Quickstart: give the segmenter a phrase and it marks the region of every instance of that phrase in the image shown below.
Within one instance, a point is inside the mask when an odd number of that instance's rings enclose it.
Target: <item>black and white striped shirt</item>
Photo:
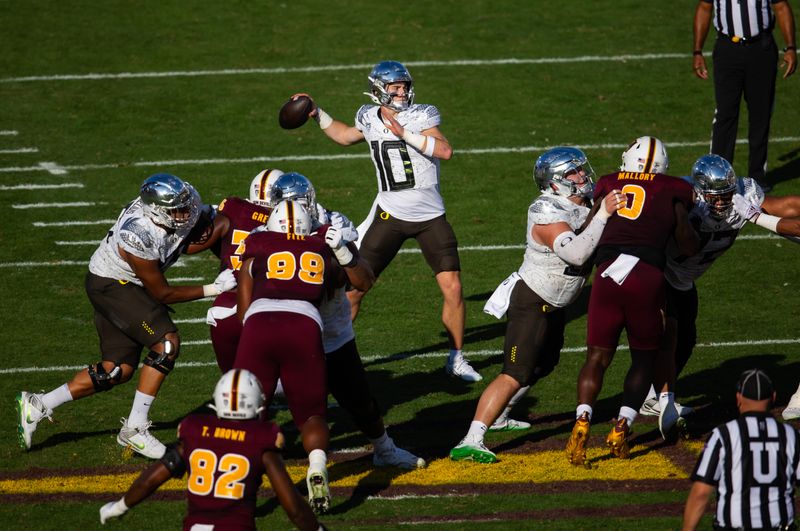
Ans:
[[[770,4],[781,2],[786,0],[702,0],[709,4],[713,2],[714,8],[713,24],[718,33],[731,37],[735,36],[750,40],[763,32],[771,32],[774,26],[774,16]]]
[[[715,520],[717,526],[728,528],[772,528],[791,523],[794,518],[794,487],[800,480],[800,435],[791,425],[780,423],[768,413],[746,412],[738,418],[714,429],[699,459],[692,476],[692,481],[699,481],[716,486],[718,499]]]

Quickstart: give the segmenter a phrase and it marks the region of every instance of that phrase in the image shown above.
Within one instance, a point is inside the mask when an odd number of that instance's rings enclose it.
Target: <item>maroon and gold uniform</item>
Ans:
[[[221,238],[220,255],[220,271],[230,268],[238,278],[238,271],[241,265],[245,239],[252,230],[266,223],[269,216],[269,209],[232,195],[222,201],[218,208],[218,214],[229,218],[229,228]],[[208,313],[207,321],[210,325],[210,335],[219,368],[223,374],[232,368],[243,326],[235,316],[236,294],[233,290],[218,295]]]
[[[322,338],[322,320],[318,309],[326,289],[330,288],[335,275],[332,265],[332,252],[323,239],[328,226],[324,226],[317,233],[307,236],[267,231],[255,232],[247,238],[243,261],[253,258],[250,270],[253,281],[252,302],[244,317],[244,326],[233,367],[247,369],[254,373],[261,382],[267,397],[271,397],[279,377],[282,382],[288,405],[298,428],[311,416],[325,416],[327,401],[326,372]]]
[[[602,177],[596,184],[594,195],[595,203],[614,189],[619,189],[627,198],[627,204],[609,219],[600,240],[595,261],[597,269],[590,297],[588,315],[588,345],[616,349],[621,331],[625,327],[631,348],[647,350],[656,349],[663,333],[663,314],[665,299],[663,270],[666,262],[665,251],[676,225],[675,202],[683,203],[688,213],[692,206],[693,198],[691,185],[681,179],[663,174],[619,171]],[[640,259],[621,284],[602,274],[622,254],[634,256]]]
[[[179,425],[178,436],[182,444],[188,475],[187,489],[188,513],[184,521],[185,531],[197,524],[213,525],[217,529],[255,530],[254,514],[256,506],[256,495],[266,471],[262,457],[265,452],[281,450],[283,443],[283,438],[277,426],[272,422],[246,421],[222,419],[212,414],[194,414],[186,417]]]

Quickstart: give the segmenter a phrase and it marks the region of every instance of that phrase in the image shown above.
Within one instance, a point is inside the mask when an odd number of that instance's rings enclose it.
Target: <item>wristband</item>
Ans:
[[[796,51],[796,46],[794,45],[789,45],[785,47],[784,47],[782,51],[785,52],[789,51],[791,50]]]
[[[693,53],[694,56],[703,55],[703,54],[702,50],[694,50]]]
[[[405,129],[402,137],[406,142],[408,144],[415,148],[422,153],[427,137],[424,135],[415,133],[408,131],[410,130]]]
[[[345,244],[338,248],[339,249],[334,249],[333,252],[339,264],[345,267],[351,267],[355,265],[357,259],[354,254],[350,250],[346,244]]]
[[[327,129],[333,122],[332,117],[321,108],[317,106],[317,114],[315,117],[318,123],[320,128],[323,130]]]
[[[598,210],[595,215],[595,219],[596,218],[600,220],[604,223],[613,215],[613,213],[609,213],[606,209],[604,204],[601,204],[600,208]]]
[[[423,154],[428,157],[432,157],[435,149],[436,141],[435,137],[431,136],[427,136],[427,143]]]
[[[203,285],[203,297],[218,296],[221,292],[217,286],[212,283],[212,284]]]
[[[777,216],[773,216],[765,213],[761,213],[754,221],[755,224],[776,233],[778,232],[777,227],[778,223],[781,218]]]

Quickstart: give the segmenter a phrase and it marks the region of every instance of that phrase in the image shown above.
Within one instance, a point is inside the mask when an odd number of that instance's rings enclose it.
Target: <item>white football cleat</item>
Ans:
[[[782,416],[784,420],[791,420],[800,419],[800,393],[795,393],[791,398],[786,408],[782,411]]]
[[[452,361],[448,358],[445,369],[447,373],[452,376],[468,382],[476,382],[482,380],[482,376],[472,368],[468,361],[461,355],[452,360]]]
[[[317,470],[313,470],[309,467],[306,478],[309,504],[315,514],[323,514],[328,512],[330,508],[331,498],[328,480],[327,469],[323,467]]]
[[[378,452],[376,450],[373,455],[373,463],[375,467],[392,466],[409,470],[425,468],[426,464],[424,459],[416,456],[410,452],[404,449],[398,447],[392,442],[391,450]]]
[[[531,428],[531,423],[517,420],[506,417],[503,419],[497,419],[488,429],[488,431],[498,432],[501,431],[513,431],[526,430]]]
[[[117,437],[117,441],[121,446],[130,448],[135,452],[152,459],[160,459],[164,454],[167,448],[148,431],[152,423],[151,421],[139,426],[129,426],[126,419],[122,417],[121,421],[123,425]]]
[[[48,418],[52,423],[52,410],[45,407],[42,401],[42,395],[38,394],[22,391],[17,394],[16,401],[16,408],[18,415],[18,431],[19,443],[22,448],[26,450],[30,449],[31,445],[32,436],[36,429],[38,424],[43,418]]]

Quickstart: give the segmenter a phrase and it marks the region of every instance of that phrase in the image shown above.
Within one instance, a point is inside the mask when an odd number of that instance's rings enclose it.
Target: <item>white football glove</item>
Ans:
[[[234,289],[236,287],[237,283],[232,269],[226,269],[220,273],[212,284],[204,285],[203,288],[204,296],[215,296],[227,291]]]
[[[326,244],[332,249],[333,253],[340,265],[345,266],[349,265],[353,262],[354,256],[348,247],[347,243],[344,239],[342,230],[336,227],[332,226],[326,231],[325,238]]]
[[[754,204],[746,199],[745,197],[738,193],[733,196],[732,200],[735,211],[743,218],[751,222],[755,222],[756,218],[761,214],[761,209],[759,205]]]
[[[128,508],[123,498],[115,502],[110,502],[101,507],[99,512],[100,514],[100,520],[101,524],[105,524],[106,521],[112,518],[119,517],[126,513]]]
[[[357,241],[359,236],[355,226],[347,217],[336,211],[329,213],[329,222],[331,226],[341,230],[342,232],[342,237],[345,242],[350,242]]]

